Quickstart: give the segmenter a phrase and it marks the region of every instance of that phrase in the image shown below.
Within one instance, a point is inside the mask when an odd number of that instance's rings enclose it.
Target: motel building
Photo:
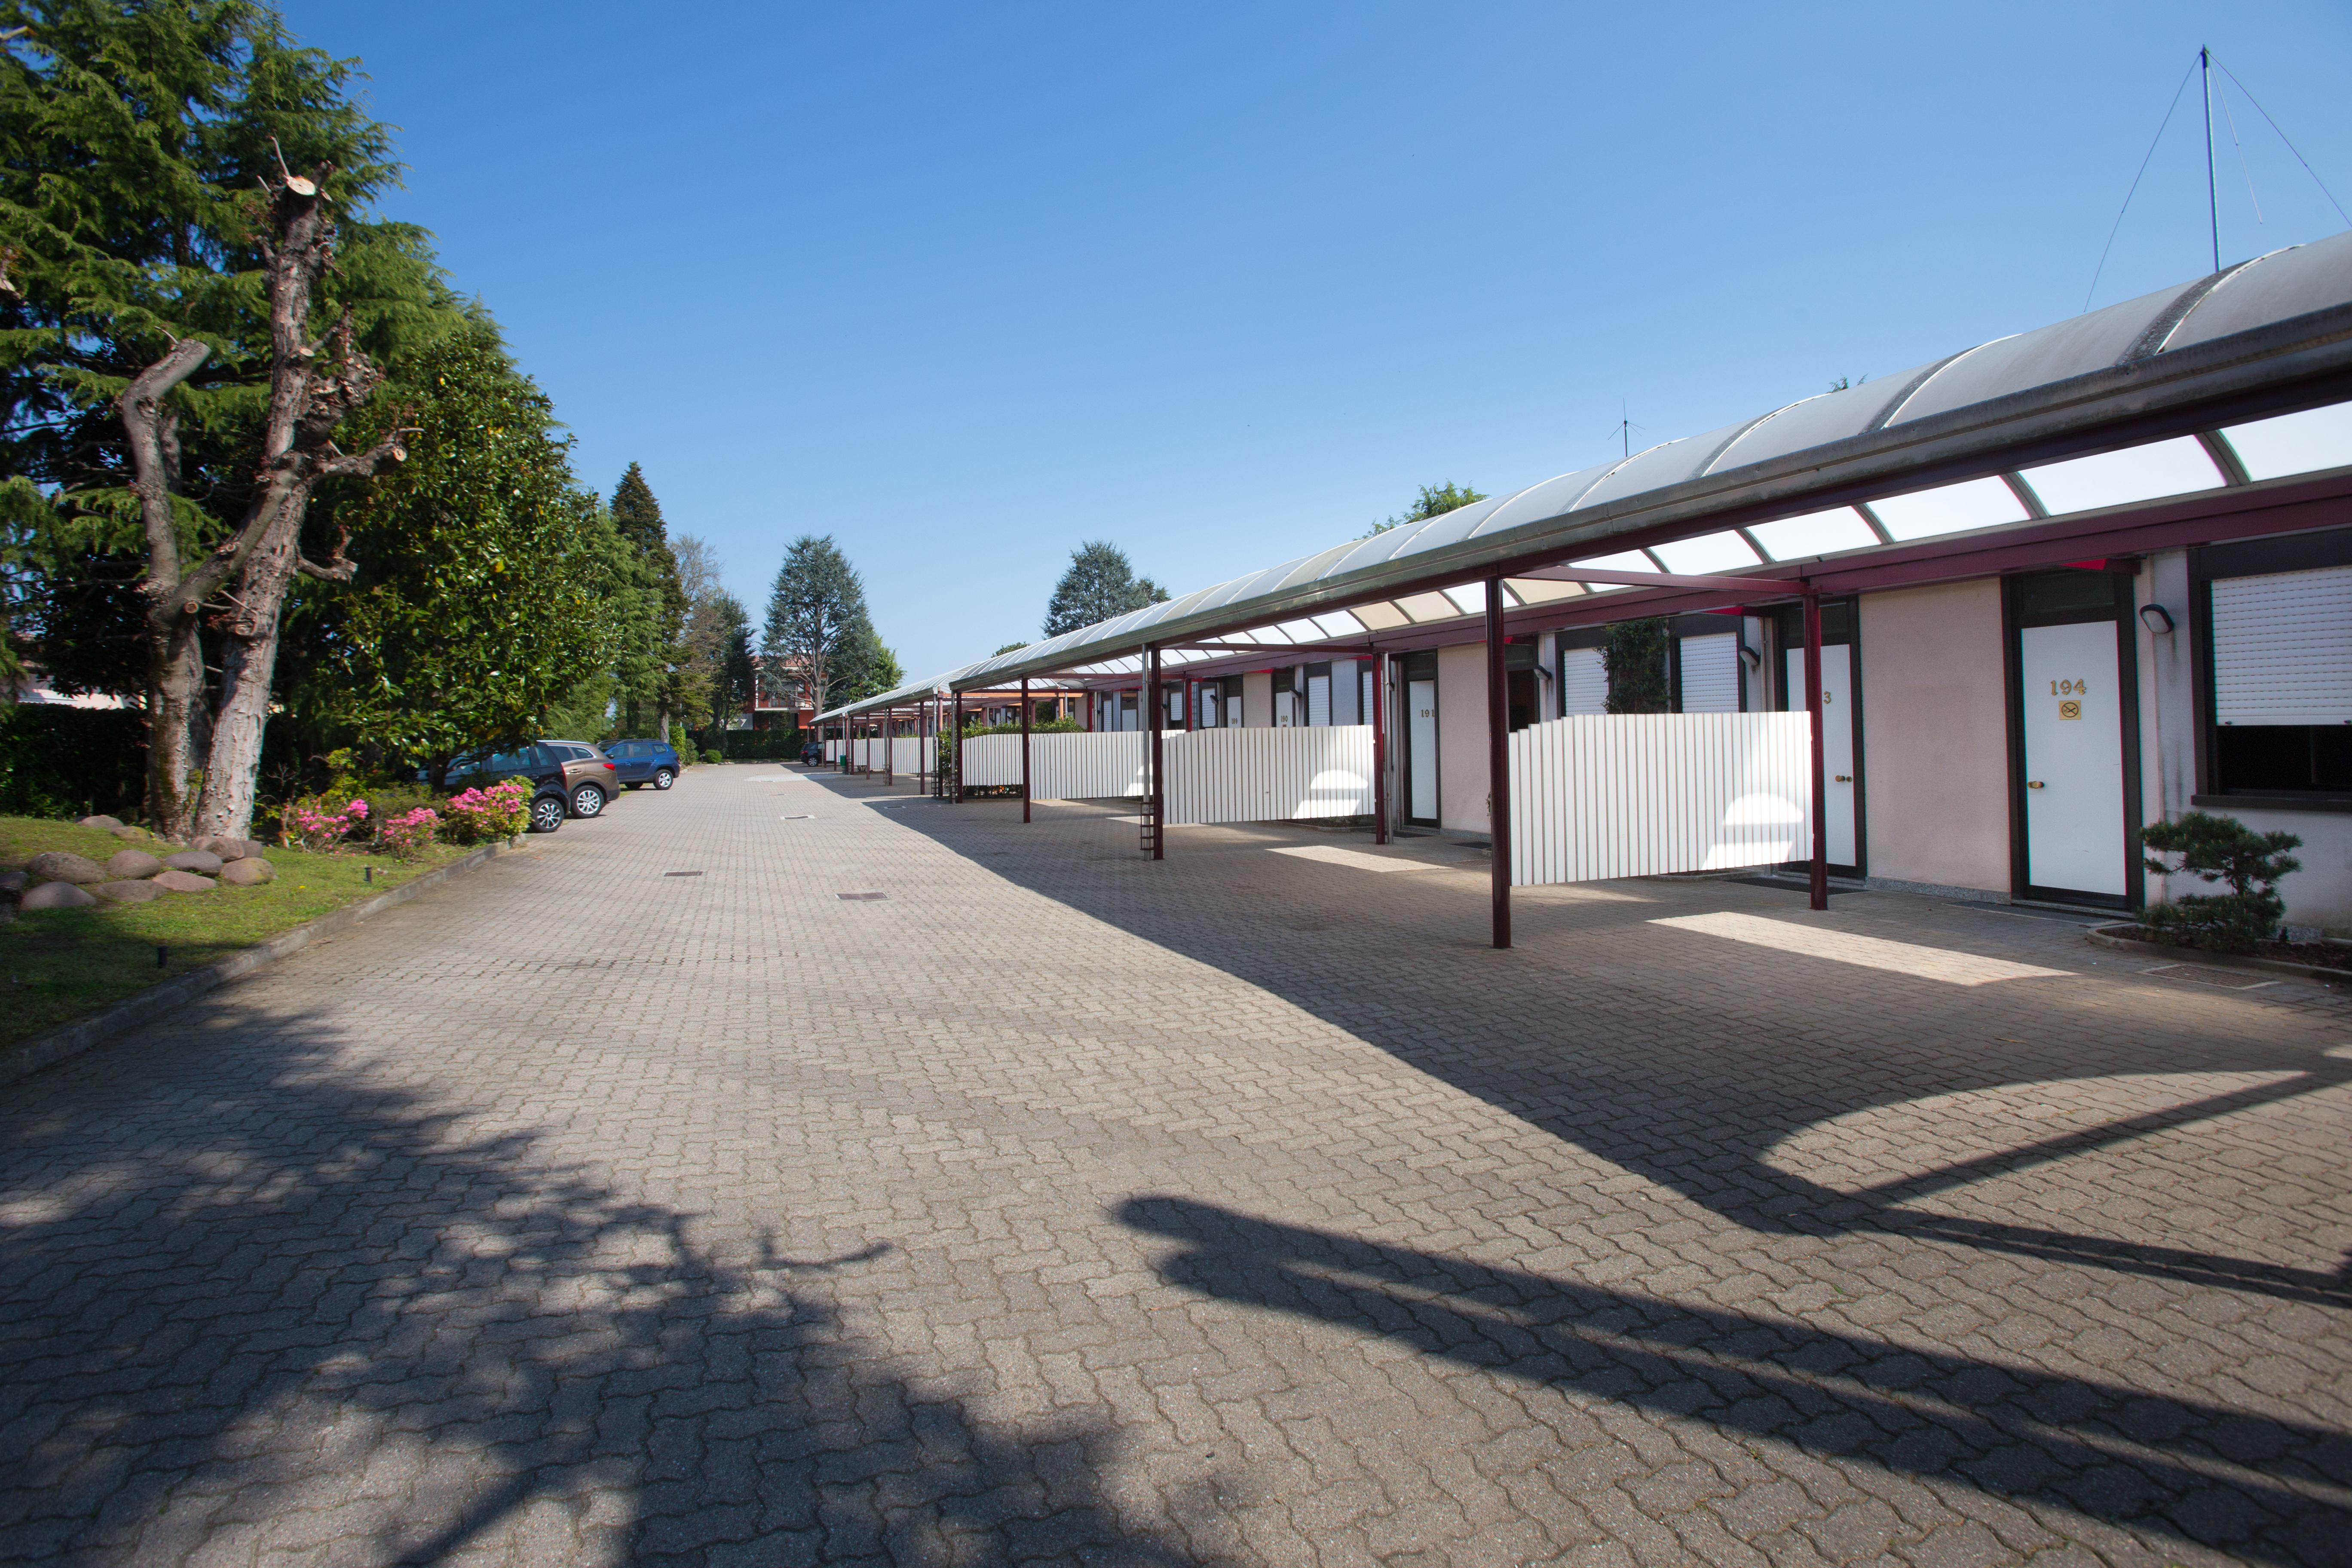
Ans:
[[[1184,823],[1365,817],[1376,837],[1419,831],[1496,839],[1497,943],[1507,943],[1509,886],[1776,864],[1878,887],[2115,910],[2194,890],[2142,870],[2142,826],[2199,809],[2300,835],[2303,868],[2282,884],[2289,923],[2352,933],[2352,234],[2268,254],[2201,279],[1321,552],[822,715],[835,727],[893,723],[932,734],[982,700],[1017,717],[1024,681],[1053,685],[1089,733],[973,738],[942,787],[1027,782],[1029,798],[1140,798],[1148,853],[1181,853]],[[1670,715],[1608,716],[1601,646],[1612,623],[1664,616]]]

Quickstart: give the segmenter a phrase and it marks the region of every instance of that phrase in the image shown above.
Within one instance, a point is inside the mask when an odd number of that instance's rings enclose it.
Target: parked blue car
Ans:
[[[679,755],[670,744],[657,740],[644,739],[616,741],[602,747],[606,757],[618,768],[618,781],[630,789],[650,783],[656,790],[667,791],[672,787],[680,770]]]

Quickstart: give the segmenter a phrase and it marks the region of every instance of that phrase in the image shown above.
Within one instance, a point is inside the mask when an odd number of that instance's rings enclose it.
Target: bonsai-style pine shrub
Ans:
[[[2223,952],[2247,953],[2276,934],[2284,906],[2275,889],[2282,877],[2301,868],[2290,852],[2303,844],[2299,837],[2284,831],[2256,832],[2232,817],[2191,811],[2176,821],[2155,824],[2144,829],[2143,841],[2147,848],[2179,858],[2175,866],[2149,855],[2146,859],[2147,869],[2163,876],[2193,875],[2209,883],[2227,883],[2229,893],[2188,895],[2146,910],[2139,918],[2143,927],[2165,940]]]

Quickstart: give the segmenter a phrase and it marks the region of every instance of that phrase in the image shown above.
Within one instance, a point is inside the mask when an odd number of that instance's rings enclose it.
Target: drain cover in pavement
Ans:
[[[877,891],[865,891],[863,892],[842,892],[835,895],[840,900],[881,900],[887,899],[887,894]]]
[[[682,870],[666,872],[663,876],[673,878],[698,878],[705,874],[700,870]]]

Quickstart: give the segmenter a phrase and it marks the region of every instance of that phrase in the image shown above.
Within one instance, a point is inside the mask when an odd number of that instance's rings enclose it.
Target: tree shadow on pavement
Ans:
[[[896,819],[1013,883],[1258,987],[1502,1110],[1759,1232],[1823,1236],[1871,1232],[2336,1307],[2352,1304],[2352,1256],[2334,1269],[2291,1266],[2210,1247],[2086,1233],[2002,1215],[1940,1214],[1910,1200],[2211,1117],[2301,1097],[2352,1080],[2352,1062],[2319,1057],[2252,1014],[2235,1032],[2216,1031],[2208,1016],[2147,1006],[2123,1028],[2093,981],[2064,990],[1940,984],[1719,942],[1706,949],[1646,924],[1649,915],[1686,912],[1696,896],[1771,913],[1796,908],[1776,891],[1717,884],[1658,889],[1659,909],[1640,890],[1519,899],[1514,951],[1485,947],[1487,883],[1456,873],[1381,877],[1265,854],[1281,831],[1180,829],[1160,864],[1134,853],[1131,826],[1057,805],[1024,828],[1015,801],[908,812]],[[1859,1192],[1827,1185],[1774,1162],[1775,1149],[1792,1135],[1863,1110],[2043,1081],[2166,1074],[2275,1074],[2190,1105],[2084,1129]]]
[[[2343,1563],[2347,1555],[2342,1500],[2352,1483],[2352,1436],[2079,1379],[1990,1366],[1981,1362],[1488,1266],[1272,1222],[1183,1197],[1143,1196],[1118,1205],[1117,1219],[1181,1246],[1158,1267],[1167,1282],[1209,1297],[1378,1333],[1425,1354],[1557,1390],[1573,1401],[1603,1401],[1709,1426],[1735,1441],[1773,1444],[1917,1477],[1946,1477],[2012,1500],[2053,1505],[2165,1542],[2190,1542],[2263,1563]]]
[[[745,1243],[728,1255],[695,1241],[693,1216],[626,1196],[520,1131],[484,1137],[410,1090],[376,1084],[315,1023],[243,1017],[216,1002],[211,1014],[247,1031],[236,1047],[89,1058],[16,1089],[0,1131],[0,1561],[83,1563],[247,1560],[278,1550],[342,1564],[457,1561],[996,1563],[1058,1555],[1141,1566],[1191,1560],[1174,1540],[1126,1521],[1097,1488],[1113,1444],[1107,1427],[1066,1421],[992,1428],[953,1393],[901,1376],[829,1303],[826,1279],[887,1249],[887,1243],[805,1261]]]

